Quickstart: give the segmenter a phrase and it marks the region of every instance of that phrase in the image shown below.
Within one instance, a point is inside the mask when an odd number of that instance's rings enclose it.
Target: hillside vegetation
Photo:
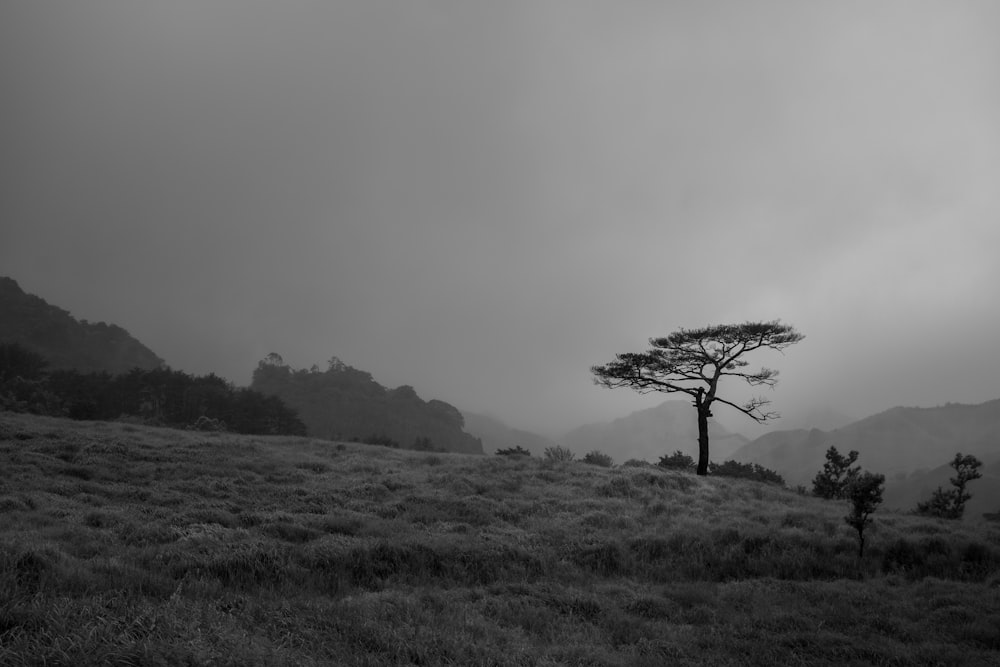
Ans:
[[[878,512],[861,562],[843,503],[802,496],[776,486],[641,467],[607,468],[518,457],[429,453],[294,437],[241,436],[0,413],[0,665],[498,665],[997,665],[1000,648],[1000,529],[994,524],[971,524]]]
[[[15,280],[0,276],[0,343],[18,343],[47,359],[50,369],[72,369],[87,373],[93,372],[124,373],[136,368],[146,370],[159,369],[164,361],[120,326],[102,322],[92,323],[74,318],[69,312],[48,303],[41,298],[24,292]]]
[[[259,363],[252,377],[251,389],[277,397],[297,412],[311,436],[332,439],[371,442],[411,449],[483,454],[482,442],[463,430],[465,418],[457,408],[441,400],[423,401],[411,386],[404,385],[391,390],[375,381],[370,373],[351,367],[335,357],[330,360],[326,371],[320,371],[318,367],[297,370],[284,363],[280,355],[273,353]]]

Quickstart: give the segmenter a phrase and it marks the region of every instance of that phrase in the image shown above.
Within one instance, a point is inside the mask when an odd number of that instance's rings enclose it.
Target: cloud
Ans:
[[[586,369],[674,329],[726,321],[783,318],[809,337],[776,361],[784,374],[774,401],[786,414],[821,403],[861,415],[897,405],[994,399],[998,366],[982,352],[1000,323],[988,304],[995,291],[1000,140],[1000,49],[994,35],[1000,12],[993,3],[719,3],[689,6],[639,2],[451,3],[434,0],[422,3],[87,3],[11,4],[0,22],[0,80],[11,102],[0,111],[5,146],[0,265],[28,289],[86,319],[119,322],[176,367],[247,381],[256,361],[272,350],[305,368],[336,355],[390,385],[411,384],[420,394],[503,416],[515,425],[551,429],[617,416],[657,400],[593,387]]]

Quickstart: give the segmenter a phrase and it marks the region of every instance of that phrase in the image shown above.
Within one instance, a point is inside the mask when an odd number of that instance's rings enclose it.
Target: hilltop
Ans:
[[[298,437],[243,436],[0,413],[0,660],[1,664],[442,665],[573,665],[995,664],[1000,645],[1000,528],[877,511],[864,559],[859,562],[843,504],[800,495],[776,486],[729,479],[706,478],[644,466],[606,468],[528,458],[419,452]]]
[[[0,343],[18,343],[47,359],[50,369],[71,369],[86,373],[91,372],[125,373],[134,368],[148,370],[159,369],[164,363],[161,358],[119,326],[102,322],[94,323],[76,319],[69,312],[48,303],[39,297],[24,292],[15,280],[0,276]]]
[[[326,372],[314,367],[310,370],[290,368],[277,353],[271,353],[254,371],[251,389],[277,397],[298,412],[310,435],[329,439],[358,440],[406,448],[483,454],[482,442],[464,431],[464,417],[457,408],[441,400],[425,401],[419,397],[413,387],[406,385],[390,389],[376,382],[370,373],[347,365],[335,357],[329,362]]]

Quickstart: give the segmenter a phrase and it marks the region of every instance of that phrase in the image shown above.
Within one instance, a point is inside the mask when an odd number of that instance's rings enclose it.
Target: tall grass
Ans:
[[[578,462],[417,452],[353,443],[186,432],[110,423],[79,423],[0,412],[0,664],[245,665],[548,665],[995,664],[1000,645],[1000,531],[996,524],[957,523],[903,514],[876,513],[863,560],[857,558],[856,539],[843,521],[847,504],[802,496],[776,486],[642,466],[607,468]]]

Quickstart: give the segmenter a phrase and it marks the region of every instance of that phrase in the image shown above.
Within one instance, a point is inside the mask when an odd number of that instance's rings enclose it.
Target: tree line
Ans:
[[[85,420],[116,420],[124,417],[139,420],[146,424],[207,430],[222,430],[245,434],[274,435],[306,435],[306,427],[295,412],[279,398],[246,388],[238,388],[214,374],[196,376],[167,368],[147,370],[136,368],[116,376],[106,372],[82,372],[75,370],[47,370],[48,364],[44,357],[16,343],[0,343],[0,409]]]

